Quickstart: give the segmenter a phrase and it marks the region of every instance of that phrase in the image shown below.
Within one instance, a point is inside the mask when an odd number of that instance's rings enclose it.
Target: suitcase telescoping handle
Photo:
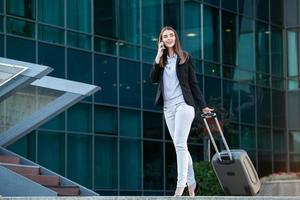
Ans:
[[[208,132],[211,140],[215,149],[215,150],[217,153],[219,160],[222,161],[222,159],[219,151],[217,146],[210,129],[208,124],[207,121],[208,118],[214,118],[214,119],[216,123],[221,136],[223,142],[228,153],[230,160],[232,160],[232,155],[231,151],[230,151],[227,143],[222,130],[220,126],[219,121],[218,121],[216,113],[212,112],[208,113],[205,113],[201,114],[201,116],[203,119]]]

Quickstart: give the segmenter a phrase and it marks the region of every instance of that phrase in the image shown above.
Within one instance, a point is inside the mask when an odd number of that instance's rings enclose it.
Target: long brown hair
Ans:
[[[174,52],[179,56],[180,60],[180,64],[183,64],[185,61],[187,56],[185,52],[182,50],[179,39],[177,32],[172,27],[166,26],[162,28],[160,33],[159,36],[158,42],[159,44],[162,40],[162,35],[164,31],[169,30],[173,31],[175,35],[175,44],[173,48],[174,48]],[[163,56],[161,56],[159,63],[160,66],[162,67],[167,64],[167,49],[163,51]]]

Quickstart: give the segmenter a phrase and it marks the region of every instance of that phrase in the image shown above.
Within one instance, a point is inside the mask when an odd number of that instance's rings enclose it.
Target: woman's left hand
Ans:
[[[202,112],[205,113],[209,113],[213,111],[214,111],[214,109],[207,107],[206,107],[202,109]]]

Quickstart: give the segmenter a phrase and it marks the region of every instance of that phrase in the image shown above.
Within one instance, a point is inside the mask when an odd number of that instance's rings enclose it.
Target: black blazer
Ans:
[[[180,60],[179,56],[178,56],[176,64],[176,72],[183,95],[184,99],[187,104],[195,107],[196,105],[200,107],[202,109],[206,107],[207,107],[207,105],[201,91],[200,90],[198,86],[198,83],[190,55],[188,55],[185,62],[183,64],[179,64]],[[158,86],[156,95],[155,104],[163,106],[163,77],[162,79],[164,69],[154,62],[152,69],[150,73],[150,78],[153,83],[159,83]]]

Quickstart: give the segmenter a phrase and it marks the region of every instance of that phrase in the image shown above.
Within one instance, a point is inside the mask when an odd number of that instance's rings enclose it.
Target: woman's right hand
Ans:
[[[163,41],[162,43],[161,41],[158,45],[158,49],[157,54],[155,60],[156,64],[158,64],[160,59],[163,54],[163,50],[165,49]]]

